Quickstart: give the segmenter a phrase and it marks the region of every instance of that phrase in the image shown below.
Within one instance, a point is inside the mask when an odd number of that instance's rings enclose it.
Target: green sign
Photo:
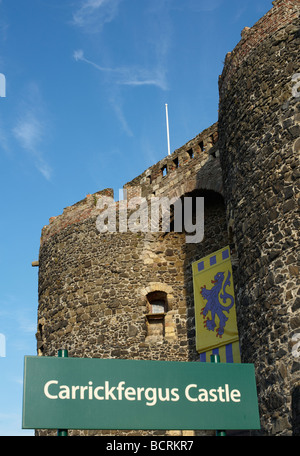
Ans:
[[[23,411],[23,428],[36,429],[171,429],[207,429],[260,429],[254,368],[252,364],[218,364],[193,362],[145,361],[87,358],[25,357]]]

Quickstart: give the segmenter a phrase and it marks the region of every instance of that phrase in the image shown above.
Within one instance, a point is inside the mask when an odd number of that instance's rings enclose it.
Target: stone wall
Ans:
[[[242,39],[234,49],[226,55],[225,65],[221,77],[220,75],[219,85],[220,95],[224,96],[229,84],[232,83],[231,78],[244,61],[246,61],[252,52],[256,52],[257,47],[272,35],[277,42],[280,43],[282,34],[282,29],[286,26],[291,24],[291,22],[299,17],[299,0],[276,0],[272,2],[273,8],[268,12],[251,28],[247,27],[244,28],[241,33]]]
[[[294,397],[300,398],[294,391],[299,390],[299,356],[293,347],[300,336],[299,285],[299,171],[300,99],[293,90],[293,75],[300,72],[300,44],[299,1],[276,1],[271,11],[251,29],[246,32],[238,46],[227,59],[220,83],[219,144],[228,224],[233,234],[239,263],[238,272],[236,276],[238,317],[243,362],[255,363],[263,434],[289,434],[297,433],[292,410],[300,406],[292,402]]]
[[[195,189],[212,190],[222,194],[222,176],[219,159],[218,142],[218,124],[215,123],[180,148],[151,167],[130,182],[124,185],[129,197],[136,196],[149,197],[154,196],[158,197],[166,195],[170,198],[179,197],[195,190]]]
[[[196,361],[194,304],[191,263],[229,244],[233,252],[235,285],[242,360],[255,364],[263,435],[299,435],[299,353],[297,349],[300,338],[299,253],[298,231],[299,167],[300,99],[295,89],[293,75],[300,73],[299,48],[299,17],[300,2],[296,0],[277,0],[270,11],[250,29],[243,29],[241,41],[226,58],[224,70],[219,80],[220,98],[219,122],[205,130],[183,146],[124,185],[126,199],[141,197],[150,202],[152,197],[182,198],[187,197],[205,197],[205,224],[204,239],[197,244],[186,244],[184,234],[171,231],[153,232],[99,232],[96,222],[100,213],[99,204],[104,198],[114,196],[111,189],[100,191],[65,209],[62,214],[51,218],[42,231],[39,264],[38,354],[42,356],[55,356],[60,348],[69,349],[69,356]],[[128,432],[124,434],[169,434],[173,431]],[[80,433],[103,435],[104,431],[84,431]],[[114,435],[122,435],[121,431],[106,431]],[[38,436],[52,432],[38,430]],[[121,201],[116,203],[117,210],[122,205]]]
[[[119,232],[119,219],[116,226],[117,232],[100,233],[97,226],[97,218],[102,212],[99,203],[106,197],[112,197],[112,190],[108,189],[88,196],[75,205],[66,208],[61,215],[50,218],[49,225],[43,228],[39,259],[39,301],[37,338],[39,356],[56,356],[58,349],[63,347],[69,351],[69,356],[134,359],[195,361],[199,358],[195,348],[195,327],[191,262],[228,244],[224,201],[222,195],[207,188],[220,186],[221,178],[215,125],[159,163],[150,168],[132,182],[125,185],[128,199],[142,194],[150,203],[152,195],[183,197],[187,195],[191,197],[201,196],[205,197],[205,235],[203,241],[197,244],[185,244],[185,233],[170,232]],[[161,176],[158,171],[166,164],[168,168],[167,176]],[[146,431],[142,434],[165,434],[172,431]],[[154,314],[152,306],[163,306],[160,312]],[[39,430],[38,436],[52,432]],[[114,435],[121,435],[123,431],[110,431]],[[110,432],[98,431],[91,433],[101,435]],[[178,166],[172,170],[170,165],[178,161]],[[121,202],[116,202],[117,215]],[[214,136],[214,144],[206,142]],[[80,431],[69,431],[73,435]],[[211,183],[214,175],[216,183]],[[151,182],[146,178],[152,175]]]

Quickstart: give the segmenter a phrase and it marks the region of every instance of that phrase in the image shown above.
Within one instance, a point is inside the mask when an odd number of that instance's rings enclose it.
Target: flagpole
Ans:
[[[168,111],[168,104],[165,104],[166,112],[166,117],[167,133],[168,149],[168,155],[170,155],[170,143],[169,132],[169,128]]]

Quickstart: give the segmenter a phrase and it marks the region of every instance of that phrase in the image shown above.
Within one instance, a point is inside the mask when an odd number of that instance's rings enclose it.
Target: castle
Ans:
[[[241,39],[233,51],[227,54],[222,74],[219,78],[219,120],[186,144],[123,186],[128,198],[141,197],[149,201],[152,196],[174,198],[204,196],[205,236],[199,243],[186,243],[186,233],[176,232],[171,226],[169,231],[122,231],[100,233],[96,225],[101,198],[114,196],[111,189],[100,191],[65,209],[61,215],[52,218],[42,231],[39,259],[39,296],[37,346],[39,356],[56,356],[59,348],[68,349],[69,356],[84,357],[189,361],[200,361],[195,346],[195,321],[192,270],[191,263],[228,245],[231,249],[242,362],[255,364],[261,424],[260,435],[300,435],[300,369],[299,222],[298,203],[299,199],[300,99],[297,87],[300,65],[299,0],[275,0],[269,12],[252,27],[243,29]],[[70,431],[70,434],[122,435],[121,430],[109,431]],[[131,431],[131,435],[166,435],[173,431]],[[38,430],[37,435],[51,434],[52,431]],[[154,305],[161,310],[157,313],[152,311]]]

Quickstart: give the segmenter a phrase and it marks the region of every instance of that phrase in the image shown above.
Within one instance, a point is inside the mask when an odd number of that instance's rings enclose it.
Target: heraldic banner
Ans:
[[[234,290],[229,246],[228,246],[192,264],[193,276],[196,331],[196,348],[200,355],[200,361],[208,361],[206,358],[210,353],[219,354],[221,362],[240,362],[239,343],[239,338],[237,326]]]

